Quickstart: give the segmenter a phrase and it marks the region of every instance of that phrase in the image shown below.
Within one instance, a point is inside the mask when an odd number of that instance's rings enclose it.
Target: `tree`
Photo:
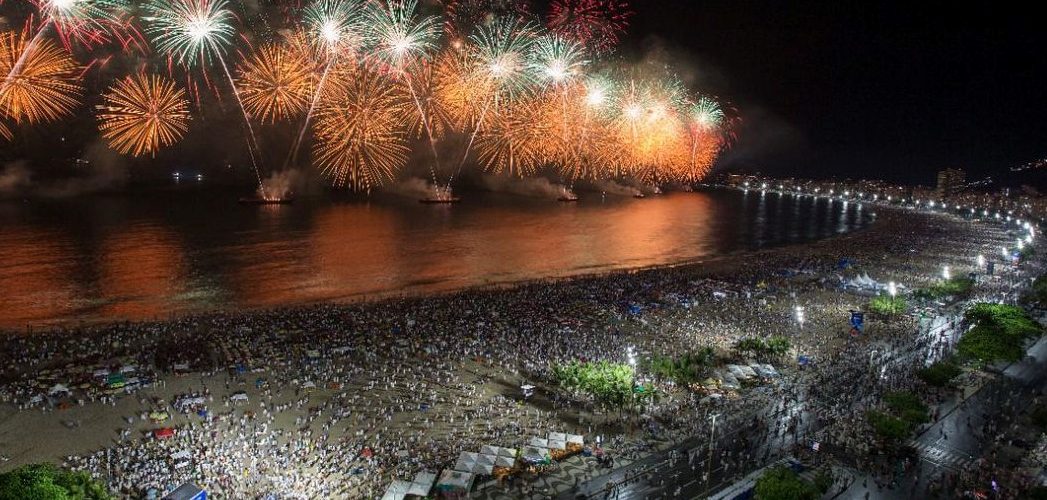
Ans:
[[[1047,306],[1047,275],[1040,275],[1034,282],[1028,296],[1031,302],[1041,307]]]
[[[890,443],[898,442],[908,437],[910,430],[908,424],[904,421],[900,419],[884,413],[872,410],[867,413],[867,419],[875,432],[882,439]]]
[[[907,301],[902,297],[894,297],[887,295],[880,295],[872,299],[869,303],[869,310],[875,313],[887,316],[894,316],[904,313],[907,309]]]
[[[74,472],[61,469],[51,464],[42,463],[25,465],[0,475],[0,499],[79,500],[107,500],[115,498],[108,493],[104,485],[93,479],[85,472]]]
[[[672,380],[681,385],[688,385],[698,381],[715,360],[715,351],[710,347],[704,347],[694,352],[682,355],[675,358],[664,356],[655,356],[648,362],[648,371],[658,379],[667,380]]]
[[[734,347],[740,353],[749,353],[753,355],[756,355],[765,351],[767,347],[763,339],[755,337],[746,337],[738,340]]]
[[[781,336],[773,336],[768,339],[766,346],[767,350],[771,355],[779,357],[788,353],[791,348],[791,342],[787,337]]]
[[[631,366],[603,361],[582,363],[575,361],[570,363],[553,365],[552,370],[554,377],[561,386],[590,395],[598,403],[605,406],[620,408],[632,398],[632,384],[634,380],[634,371]]]
[[[937,387],[944,387],[950,384],[950,382],[962,372],[959,366],[950,361],[946,360],[937,362],[918,371],[917,376],[922,380],[929,385]]]
[[[953,277],[953,278],[939,282],[926,289],[920,290],[917,297],[934,299],[952,296],[961,297],[968,295],[974,286],[974,281],[966,277]]]
[[[1000,361],[1014,362],[1023,358],[1025,341],[1041,334],[1041,327],[1034,321],[1019,307],[1004,304],[980,303],[971,307],[965,314],[965,321],[975,326],[963,336],[957,346],[957,352],[961,357],[984,363],[992,363]]]
[[[819,493],[813,484],[801,478],[792,470],[786,467],[776,467],[767,471],[756,481],[755,490],[755,499],[760,500],[813,500],[819,497]]]

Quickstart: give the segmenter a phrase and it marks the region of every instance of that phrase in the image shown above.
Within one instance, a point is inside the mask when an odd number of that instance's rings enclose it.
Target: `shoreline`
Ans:
[[[262,314],[279,311],[289,311],[327,306],[354,306],[372,304],[376,305],[396,300],[421,300],[465,293],[497,292],[535,285],[555,285],[569,282],[609,278],[625,275],[663,270],[722,265],[732,260],[758,256],[786,248],[797,248],[834,240],[867,231],[876,224],[877,210],[896,212],[906,212],[912,209],[870,204],[875,210],[863,216],[861,227],[819,239],[793,243],[787,243],[752,249],[741,249],[708,257],[698,257],[676,262],[630,267],[619,267],[613,264],[603,266],[603,270],[540,278],[516,279],[464,286],[452,286],[445,288],[412,290],[413,287],[384,292],[362,292],[339,297],[297,302],[279,306],[263,305],[253,306],[225,305],[206,310],[174,312],[162,317],[144,318],[61,318],[14,327],[0,325],[0,337],[66,331],[102,327],[109,324],[128,323],[144,324],[169,322],[231,313]],[[726,186],[711,186],[712,190],[737,190]],[[790,193],[783,193],[784,196],[795,196]]]
[[[65,461],[99,475],[107,473],[96,450],[109,449],[122,461],[118,484],[133,491],[170,486],[170,481],[197,480],[227,496],[243,497],[266,491],[306,491],[316,495],[369,497],[379,493],[391,478],[409,478],[415,471],[448,468],[457,454],[485,444],[519,447],[518,439],[554,431],[613,436],[605,445],[624,463],[641,455],[653,438],[635,429],[631,419],[596,414],[588,402],[562,398],[545,379],[550,364],[575,359],[603,359],[620,362],[628,345],[643,356],[678,355],[704,344],[725,353],[741,337],[789,334],[795,351],[827,362],[847,345],[846,310],[863,305],[869,297],[839,291],[834,286],[836,263],[842,257],[855,258],[865,272],[884,282],[891,278],[914,288],[935,280],[940,262],[950,262],[958,272],[972,265],[969,253],[1006,242],[1005,229],[939,214],[913,214],[887,209],[863,229],[821,240],[720,257],[717,265],[701,262],[484,289],[461,290],[443,295],[191,316],[165,322],[118,323],[70,330],[7,337],[0,410],[0,447],[12,460],[0,463],[0,470],[31,461]],[[152,384],[127,394],[98,391],[92,383],[72,397],[84,403],[53,409],[27,403],[54,383],[90,379],[91,370],[131,366]],[[708,432],[700,413],[708,409],[677,389],[666,388],[666,398],[650,411],[671,441]],[[866,343],[902,338],[913,325],[910,317],[891,322],[869,321]],[[740,416],[779,396],[772,392],[744,392],[727,404]],[[205,419],[173,410],[172,402],[197,393],[212,416]],[[155,471],[179,447],[197,451],[190,469]],[[534,382],[541,395],[525,404],[518,399],[518,385]],[[145,433],[163,426],[175,427],[180,433],[169,441],[158,441]],[[787,362],[779,367],[789,385],[807,376]],[[790,320],[794,303],[805,306],[808,320],[798,329]],[[243,478],[229,475],[249,458],[261,464]],[[149,413],[162,410],[171,415],[152,423]],[[639,304],[641,314],[625,312],[626,304]],[[236,403],[236,393],[243,393],[250,403]],[[363,448],[374,450],[374,457],[360,457]],[[897,376],[912,378],[903,365]]]

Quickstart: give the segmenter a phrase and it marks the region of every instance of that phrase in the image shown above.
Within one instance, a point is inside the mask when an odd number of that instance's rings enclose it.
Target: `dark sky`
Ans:
[[[1040,17],[1025,7],[926,2],[796,2],[721,0],[634,1],[635,12],[626,49],[664,45],[679,59],[693,61],[699,82],[734,101],[744,121],[736,148],[725,156],[722,166],[809,177],[834,176],[862,176],[931,184],[935,170],[949,166],[968,169],[971,176],[994,173],[1047,155],[1047,30]]]

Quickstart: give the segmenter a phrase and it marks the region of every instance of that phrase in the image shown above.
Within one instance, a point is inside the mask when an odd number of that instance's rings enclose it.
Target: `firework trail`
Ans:
[[[110,61],[137,66],[130,76],[111,82],[97,101],[100,134],[115,151],[136,156],[151,155],[182,140],[190,123],[187,93],[200,105],[199,85],[213,88],[219,101],[232,92],[243,117],[247,148],[257,181],[262,182],[259,138],[254,125],[302,120],[284,164],[296,162],[302,145],[311,141],[313,162],[336,185],[364,191],[391,182],[405,166],[411,147],[429,147],[425,160],[438,196],[446,196],[468,163],[497,174],[518,177],[552,173],[571,186],[576,180],[638,182],[697,181],[706,175],[722,151],[732,143],[737,113],[711,96],[689,91],[668,67],[606,60],[625,31],[631,12],[624,0],[552,0],[543,26],[536,25],[527,0],[442,0],[443,16],[427,16],[418,0],[285,0],[261,4],[232,0],[146,0],[140,5],[124,0],[31,0],[24,31],[0,34],[0,138],[12,139],[19,125],[52,122],[73,114],[80,101],[82,72]],[[140,24],[158,57],[132,49]],[[184,72],[186,91],[155,73],[166,65],[167,73]],[[212,82],[208,70],[219,65],[230,87]],[[460,157],[450,161],[437,145],[446,139]],[[104,46],[124,49],[102,54]],[[77,63],[74,53],[89,62]]]
[[[437,172],[439,168],[439,155],[437,150],[432,126],[412,83],[412,75],[406,70],[420,61],[424,61],[435,48],[438,34],[438,23],[435,17],[418,18],[416,12],[417,4],[416,0],[390,0],[385,5],[377,4],[369,11],[368,22],[372,29],[376,56],[387,64],[395,74],[406,84],[428,139],[434,163],[430,165],[430,174],[435,185],[437,181]]]
[[[255,153],[258,141],[238,88],[226,63],[223,55],[229,46],[236,31],[232,24],[235,17],[225,0],[154,0],[145,6],[148,16],[143,19],[149,23],[145,31],[151,36],[158,49],[183,67],[191,68],[198,64],[206,67],[216,59],[227,78],[242,113],[248,132],[248,151],[257,180],[260,186],[262,179]]]

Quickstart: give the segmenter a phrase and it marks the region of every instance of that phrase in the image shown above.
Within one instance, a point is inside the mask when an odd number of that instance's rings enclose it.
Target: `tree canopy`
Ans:
[[[564,364],[557,364],[552,366],[553,376],[561,386],[587,394],[599,403],[610,406],[622,406],[632,397],[634,377],[634,369],[629,365],[604,361],[590,362],[583,362],[574,361]]]
[[[755,499],[760,500],[813,500],[819,497],[819,493],[817,489],[812,483],[801,478],[792,470],[786,467],[776,467],[767,471],[756,481],[755,490]]]
[[[869,305],[869,310],[875,313],[888,316],[892,316],[904,313],[907,309],[907,301],[902,297],[894,297],[887,295],[880,295],[870,300]]]
[[[1025,340],[1039,336],[1042,328],[1020,308],[1012,305],[989,303],[979,303],[971,307],[965,314],[965,321],[975,326],[962,336],[957,346],[957,352],[961,357],[983,363],[991,363],[1001,361],[1013,362],[1023,359]]]
[[[51,500],[108,500],[113,498],[102,483],[93,479],[85,472],[73,472],[61,469],[51,464],[28,464],[0,475],[0,499]]]

